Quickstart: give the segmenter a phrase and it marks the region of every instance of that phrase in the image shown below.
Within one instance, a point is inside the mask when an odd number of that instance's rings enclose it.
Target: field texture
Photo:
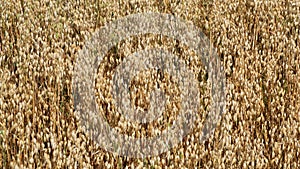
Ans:
[[[81,0],[57,1],[43,0],[39,1],[25,0],[14,1],[10,0],[0,0],[0,168],[204,168],[300,168],[300,75],[300,2],[283,0],[226,0],[222,1],[212,0],[130,0]],[[130,14],[142,13],[143,12],[168,13],[189,21],[202,30],[216,47],[226,75],[226,109],[213,134],[202,144],[198,140],[205,114],[210,108],[210,102],[207,75],[201,66],[197,68],[201,91],[199,118],[193,131],[177,146],[158,156],[143,158],[133,158],[123,157],[106,151],[97,145],[83,130],[74,112],[74,98],[72,92],[72,77],[78,53],[94,32],[105,24]],[[162,119],[147,125],[137,125],[127,122],[118,114],[114,114],[114,110],[103,107],[110,105],[109,86],[111,69],[103,71],[100,65],[95,91],[96,96],[101,92],[109,99],[103,100],[98,96],[97,101],[101,108],[101,112],[112,126],[116,127],[120,132],[137,137],[148,137],[167,127],[176,116],[176,111],[172,111],[174,107],[180,107],[176,98],[179,90],[167,74],[159,75],[150,71],[140,75],[132,82],[141,85],[135,89],[134,99],[143,101],[135,103],[146,110],[149,104],[143,97],[153,86],[153,82],[163,76],[159,83],[164,90],[175,98]],[[116,61],[121,57],[145,46],[162,46],[178,54],[184,59],[188,47],[171,39],[149,34],[131,38],[118,44],[118,48],[109,51],[107,58]],[[139,79],[149,79],[148,89],[144,81]]]

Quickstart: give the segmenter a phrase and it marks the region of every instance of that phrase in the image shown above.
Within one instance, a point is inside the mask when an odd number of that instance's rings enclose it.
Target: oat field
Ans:
[[[35,0],[0,0],[0,168],[148,168],[295,168],[300,168],[300,86],[300,1],[296,0],[151,0],[71,0],[67,1]],[[210,102],[206,75],[203,69],[196,69],[201,72],[199,80],[203,86],[203,95],[201,95],[200,118],[192,132],[178,145],[166,152],[157,156],[144,158],[129,158],[105,151],[85,134],[74,112],[74,99],[72,93],[72,76],[78,53],[94,32],[106,24],[127,15],[145,12],[154,12],[171,14],[191,22],[205,33],[214,45],[223,64],[226,77],[226,106],[225,111],[214,132],[205,142],[199,143],[198,139],[204,117]],[[156,122],[147,126],[136,127],[132,125],[125,125],[120,115],[114,115],[112,110],[103,109],[102,113],[112,126],[118,127],[120,132],[139,137],[145,137],[153,135],[149,128],[153,127],[162,130],[174,119],[176,112],[170,111],[163,120],[163,124]],[[151,41],[150,46],[160,45],[179,51],[183,56],[187,48],[170,39],[165,39],[155,35],[147,35],[133,38],[119,44],[118,50],[110,50],[108,57],[116,59],[117,54],[129,52],[147,39]],[[109,86],[108,77],[98,77],[94,93],[105,92]],[[162,87],[172,95],[177,95],[179,91],[171,81],[162,81]],[[137,98],[150,88],[137,88]],[[141,75],[141,79],[159,78],[151,74]],[[147,108],[147,101],[143,101],[139,106]],[[99,106],[105,104],[98,99]],[[145,84],[135,79],[135,83]]]

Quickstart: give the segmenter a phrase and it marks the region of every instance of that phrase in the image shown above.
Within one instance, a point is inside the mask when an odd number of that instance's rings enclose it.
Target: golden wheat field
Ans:
[[[59,1],[43,0],[39,1],[29,0],[0,0],[0,168],[131,168],[274,168],[300,168],[300,96],[300,1],[296,0],[147,0],[79,0]],[[74,98],[72,92],[72,78],[78,54],[92,34],[106,24],[125,16],[145,12],[154,12],[171,14],[190,22],[202,30],[214,45],[223,66],[226,79],[226,103],[225,110],[212,135],[202,143],[198,140],[205,114],[209,107],[210,99],[206,75],[202,68],[195,69],[203,73],[199,76],[203,89],[200,101],[201,116],[195,128],[178,145],[159,155],[145,158],[131,158],[106,151],[95,143],[83,130],[74,112]],[[137,137],[147,137],[155,134],[154,129],[163,130],[176,117],[176,111],[172,111],[174,106],[180,107],[177,98],[179,90],[167,74],[164,74],[165,80],[161,80],[161,87],[175,99],[162,120],[138,127],[132,124],[127,124],[119,114],[115,115],[112,110],[103,108],[111,103],[98,98],[97,102],[110,125],[116,127],[120,132]],[[188,51],[187,47],[171,39],[148,34],[143,36],[133,37],[118,44],[118,50],[110,50],[106,57],[113,60],[125,56],[141,46],[162,46],[179,52],[183,58]],[[133,82],[143,86],[135,90],[137,98],[142,98],[155,83],[150,83],[147,89],[144,79],[159,78],[156,73],[150,71],[137,77]],[[107,92],[110,84],[109,77],[113,67],[108,67],[105,75],[97,77],[95,93],[103,92],[111,100]],[[147,109],[148,102],[142,99],[137,105]],[[98,75],[102,72],[100,66]]]

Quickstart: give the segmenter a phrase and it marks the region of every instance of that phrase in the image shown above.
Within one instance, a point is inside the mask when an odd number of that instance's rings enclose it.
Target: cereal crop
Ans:
[[[152,168],[300,168],[300,146],[300,2],[296,0],[174,0],[74,0],[65,1],[37,0],[0,0],[0,168]],[[149,92],[154,86],[158,85],[165,90],[170,101],[163,116],[147,125],[126,122],[122,115],[114,113],[114,108],[110,107],[112,99],[109,90],[113,68],[127,55],[137,50],[159,46],[187,60],[187,64],[196,72],[199,72],[198,80],[201,94],[198,119],[192,132],[185,137],[182,142],[168,151],[156,156],[144,158],[129,158],[106,151],[94,142],[84,131],[74,111],[74,101],[72,83],[72,78],[78,54],[92,34],[106,24],[130,14],[152,12],[172,14],[197,26],[210,40],[215,47],[223,66],[226,77],[226,105],[225,110],[212,135],[202,143],[198,140],[211,101],[207,73],[198,57],[182,43],[170,38],[150,34],[133,37],[120,42],[105,55],[107,65],[99,66],[95,89],[96,100],[101,109],[100,114],[106,117],[107,121],[121,133],[137,137],[151,137],[168,127],[176,117],[180,105],[179,90],[168,73],[159,71],[147,71],[137,75],[133,80],[131,88],[131,97],[135,105],[149,110]],[[106,100],[98,96],[100,92],[105,94]],[[187,54],[193,56],[191,60],[186,59]]]

